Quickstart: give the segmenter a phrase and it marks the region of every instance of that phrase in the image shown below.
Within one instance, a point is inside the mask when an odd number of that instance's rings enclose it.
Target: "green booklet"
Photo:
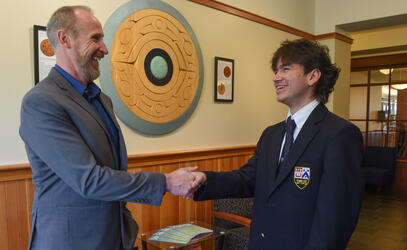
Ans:
[[[171,226],[161,229],[152,235],[149,239],[150,241],[154,241],[170,243],[181,244],[188,244],[190,241],[202,238],[212,233],[214,231],[189,223],[185,223],[187,224],[182,224]]]

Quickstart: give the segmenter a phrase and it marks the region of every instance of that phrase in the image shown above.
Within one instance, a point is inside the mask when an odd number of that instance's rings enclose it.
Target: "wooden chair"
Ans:
[[[240,250],[248,249],[249,234],[253,208],[253,198],[238,198],[234,199],[226,199],[214,200],[214,206],[215,226],[218,230],[226,232],[223,240],[219,245],[218,249],[229,250]]]

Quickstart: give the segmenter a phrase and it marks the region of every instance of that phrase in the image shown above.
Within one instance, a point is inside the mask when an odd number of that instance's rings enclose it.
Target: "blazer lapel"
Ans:
[[[279,123],[271,136],[271,137],[276,139],[274,139],[270,140],[270,149],[266,151],[268,151],[268,168],[269,174],[266,175],[271,177],[270,181],[271,180],[275,180],[275,176],[277,171],[281,146],[285,133],[285,123],[281,121],[280,125]],[[271,181],[272,184],[274,184],[274,181]],[[273,185],[268,186],[271,188],[272,186]]]
[[[327,112],[327,108],[323,104],[319,104],[310,115],[301,130],[293,144],[291,148],[288,156],[283,166],[280,166],[279,174],[271,189],[270,194],[284,181],[291,172],[292,169],[298,161],[301,156],[314,137],[319,132],[320,128],[319,123],[323,119]]]

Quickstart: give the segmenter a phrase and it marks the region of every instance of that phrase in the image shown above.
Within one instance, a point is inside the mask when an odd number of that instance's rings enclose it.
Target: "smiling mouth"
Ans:
[[[279,85],[281,86],[277,86],[276,89],[279,90],[285,88],[286,86]]]
[[[93,56],[92,59],[96,61],[100,61],[103,57]]]
[[[94,53],[94,55],[92,56],[92,60],[100,62],[99,61],[104,58],[104,54],[100,52],[98,52]]]

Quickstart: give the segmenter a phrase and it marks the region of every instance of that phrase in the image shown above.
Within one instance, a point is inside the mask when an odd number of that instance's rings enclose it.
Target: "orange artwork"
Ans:
[[[40,45],[40,49],[42,53],[46,56],[51,57],[55,55],[53,54],[55,54],[53,49],[48,39],[45,39],[41,41]]]
[[[128,16],[121,24],[114,37],[111,52],[111,58],[110,62],[113,82],[119,96],[127,108],[136,116],[146,121],[154,123],[167,123],[180,117],[189,107],[198,89],[199,79],[199,61],[193,41],[184,26],[175,18],[166,12],[156,9],[143,9]],[[151,54],[157,50],[159,54]]]
[[[225,93],[225,85],[223,83],[219,83],[218,86],[218,92],[221,96],[222,95]]]

